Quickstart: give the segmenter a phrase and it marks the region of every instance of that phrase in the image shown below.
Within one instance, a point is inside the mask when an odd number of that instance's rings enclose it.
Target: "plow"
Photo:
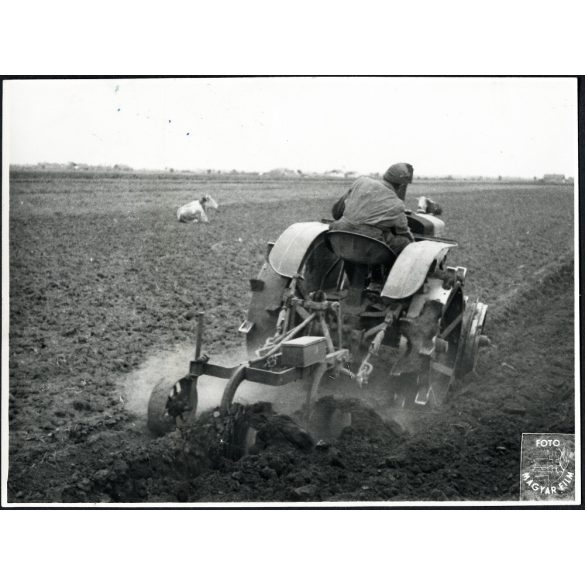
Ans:
[[[235,411],[238,388],[245,381],[284,389],[294,383],[305,392],[300,420],[303,427],[309,430],[315,426],[316,412],[315,405],[320,397],[343,385],[360,397],[374,386],[381,389],[389,408],[425,411],[441,408],[455,382],[475,370],[481,348],[490,343],[484,332],[488,306],[463,294],[467,271],[465,267],[448,265],[447,256],[457,243],[443,237],[444,222],[430,213],[407,212],[408,223],[414,239],[397,257],[383,241],[353,232],[330,230],[328,221],[311,221],[292,224],[272,243],[267,245],[266,260],[257,277],[250,280],[251,299],[246,318],[238,329],[246,338],[247,361],[232,366],[218,365],[203,350],[205,323],[205,313],[198,313],[194,356],[185,375],[170,387],[162,380],[152,391],[148,407],[148,428],[159,437],[183,425],[193,424],[197,416],[198,388],[201,376],[210,376],[227,380],[215,416],[223,420]],[[330,412],[327,424],[340,426],[339,417]],[[245,441],[253,442],[254,429],[248,429]]]

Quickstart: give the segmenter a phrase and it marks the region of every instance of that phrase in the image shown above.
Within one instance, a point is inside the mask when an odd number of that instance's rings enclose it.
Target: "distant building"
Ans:
[[[345,178],[345,174],[342,170],[336,169],[332,169],[334,170],[327,171],[323,174],[328,177],[341,178]]]
[[[543,177],[542,181],[545,183],[564,183],[565,181],[565,175],[563,174],[544,174]]]
[[[261,174],[265,176],[276,177],[296,177],[300,176],[300,171],[296,171],[291,169],[283,168],[279,168],[268,171]]]

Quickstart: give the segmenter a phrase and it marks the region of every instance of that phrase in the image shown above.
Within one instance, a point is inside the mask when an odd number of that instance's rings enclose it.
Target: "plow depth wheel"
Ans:
[[[197,407],[197,398],[196,381],[189,377],[185,377],[174,384],[163,378],[156,385],[152,391],[148,404],[147,417],[147,427],[155,436],[159,437],[173,431],[178,426],[187,424],[195,418]],[[179,398],[184,404],[185,409],[180,417],[175,418],[168,410],[169,403],[169,399],[176,400]]]
[[[172,417],[170,417],[166,410],[166,405],[172,388],[167,380],[161,378],[152,391],[148,404],[147,419],[147,425],[149,430],[156,436],[162,436],[175,429],[175,423]]]

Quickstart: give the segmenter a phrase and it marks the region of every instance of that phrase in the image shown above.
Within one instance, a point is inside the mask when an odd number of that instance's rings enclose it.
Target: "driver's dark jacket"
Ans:
[[[396,194],[391,186],[387,183],[364,176],[357,179],[350,188],[335,204],[332,209],[332,215],[335,220],[343,220],[355,226],[369,226],[385,231],[391,229],[395,235],[408,235],[409,233],[404,203]]]

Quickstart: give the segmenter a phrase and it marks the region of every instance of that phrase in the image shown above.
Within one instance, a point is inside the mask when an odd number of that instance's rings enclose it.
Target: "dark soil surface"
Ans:
[[[10,254],[9,456],[8,503],[82,503],[459,501],[518,500],[521,436],[527,432],[574,432],[574,286],[572,240],[572,192],[566,187],[544,186],[470,189],[426,186],[443,206],[449,235],[461,242],[452,262],[469,267],[467,293],[490,304],[487,329],[493,345],[483,352],[476,372],[457,386],[441,411],[417,416],[385,409],[383,390],[324,398],[351,413],[352,423],[336,439],[317,445],[280,411],[277,392],[270,391],[241,406],[244,416],[254,416],[260,439],[250,453],[235,461],[217,445],[221,432],[212,413],[203,414],[195,427],[155,439],[146,432],[143,407],[155,377],[185,374],[194,337],[196,311],[206,310],[206,350],[210,355],[239,353],[241,345],[237,331],[249,301],[248,278],[256,276],[267,244],[292,222],[328,216],[329,206],[346,184],[342,182],[194,182],[193,178],[31,176],[24,173],[11,177]],[[223,205],[207,226],[177,224],[174,209],[206,190]],[[532,206],[523,206],[530,193]]]

